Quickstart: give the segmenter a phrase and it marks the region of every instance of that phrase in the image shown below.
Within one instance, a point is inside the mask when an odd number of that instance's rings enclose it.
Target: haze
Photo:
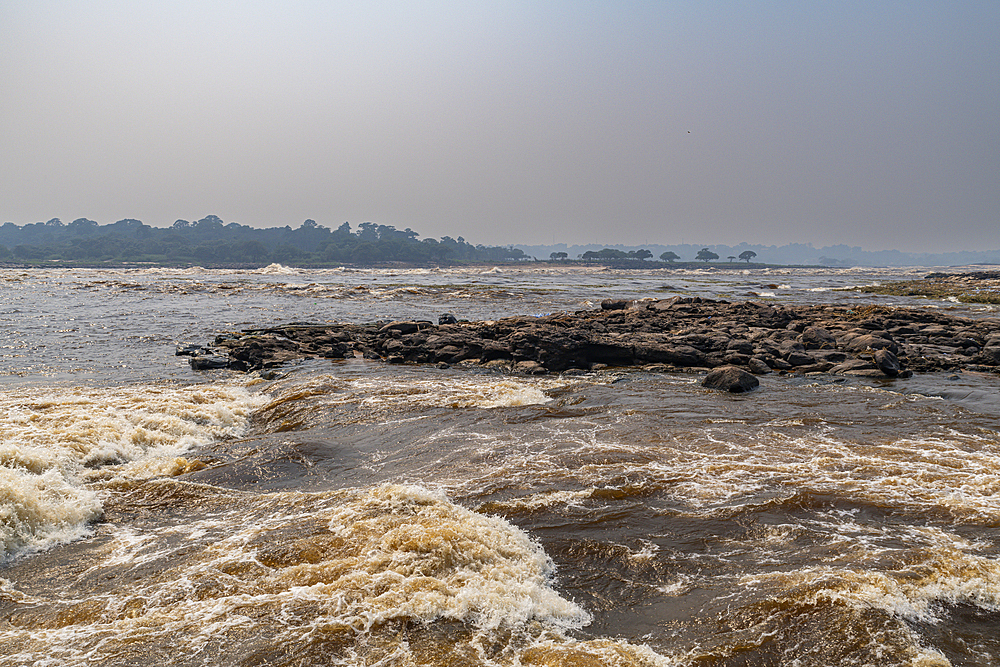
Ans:
[[[1000,208],[1000,2],[608,2],[141,2],[0,0],[0,222],[26,223],[87,217],[104,224],[131,217],[157,227],[210,215],[256,227],[373,221],[433,237],[462,235],[474,243],[839,244],[915,252],[999,248],[997,213]]]

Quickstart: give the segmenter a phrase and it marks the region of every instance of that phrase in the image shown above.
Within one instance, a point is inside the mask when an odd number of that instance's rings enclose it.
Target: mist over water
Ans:
[[[191,371],[174,345],[207,342],[218,332],[291,321],[430,319],[448,311],[468,320],[594,308],[605,298],[664,298],[678,294],[787,303],[905,304],[995,317],[990,308],[843,292],[839,288],[899,277],[907,272],[621,272],[588,270],[300,271],[274,267],[261,271],[6,271],[3,280],[0,451],[0,651],[4,664],[466,665],[997,665],[1000,657],[995,629],[1000,618],[1000,380],[981,374],[921,375],[905,380],[764,376],[758,391],[740,396],[704,390],[698,376],[626,369],[537,377],[508,376],[479,368],[392,366],[360,359],[304,361],[281,369],[274,377]]]

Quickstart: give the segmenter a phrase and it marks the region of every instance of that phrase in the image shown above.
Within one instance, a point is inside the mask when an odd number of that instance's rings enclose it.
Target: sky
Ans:
[[[1000,249],[1000,2],[760,1],[508,2],[223,1],[0,0],[0,222],[26,223],[85,217],[106,224],[128,217],[159,227],[212,215],[252,227],[299,226],[307,217],[329,227],[370,221],[415,230],[424,237],[463,236],[472,243],[725,244],[803,243],[926,252]]]

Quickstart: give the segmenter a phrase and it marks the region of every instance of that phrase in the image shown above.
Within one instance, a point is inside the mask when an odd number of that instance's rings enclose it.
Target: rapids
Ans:
[[[228,330],[293,321],[433,318],[446,311],[471,319],[595,308],[603,298],[663,297],[677,294],[801,303],[822,302],[949,308],[975,316],[996,316],[988,307],[842,292],[838,288],[920,274],[912,271],[628,272],[520,268],[401,271],[308,271],[271,267],[256,272],[152,270],[0,271],[5,303],[0,313],[0,662],[5,665],[712,665],[1000,665],[1000,378],[972,373],[915,376],[906,380],[764,376],[758,390],[740,397],[703,389],[698,376],[623,369],[538,377],[507,376],[483,369],[392,366],[360,359],[303,361],[270,374],[194,373],[173,349]]]

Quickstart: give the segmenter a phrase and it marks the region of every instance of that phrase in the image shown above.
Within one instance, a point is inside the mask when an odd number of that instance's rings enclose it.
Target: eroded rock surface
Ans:
[[[802,373],[824,372],[904,378],[913,372],[968,370],[997,372],[1000,367],[1000,318],[964,318],[932,309],[871,307],[856,309],[829,305],[796,306],[677,297],[658,301],[608,302],[602,309],[555,314],[542,317],[520,316],[490,321],[433,323],[429,321],[380,322],[366,325],[337,323],[288,325],[218,336],[209,353],[228,357],[230,368],[246,371],[273,367],[298,358],[361,356],[393,363],[478,364],[530,374],[612,366],[654,365],[664,369],[711,369],[729,365],[758,375],[771,371]]]

